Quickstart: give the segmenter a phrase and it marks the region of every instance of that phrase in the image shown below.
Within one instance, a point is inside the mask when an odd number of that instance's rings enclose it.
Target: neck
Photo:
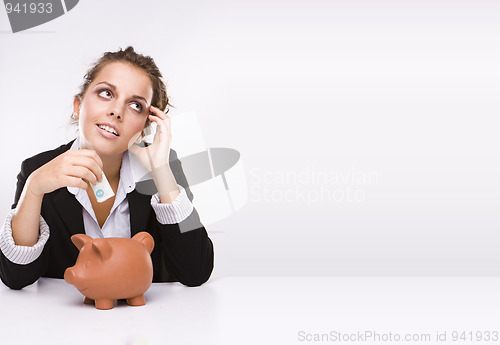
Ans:
[[[113,181],[118,181],[120,176],[120,171],[123,154],[123,153],[120,154],[111,156],[107,156],[99,154],[100,157],[103,163],[103,171],[106,176],[106,177],[110,183]]]

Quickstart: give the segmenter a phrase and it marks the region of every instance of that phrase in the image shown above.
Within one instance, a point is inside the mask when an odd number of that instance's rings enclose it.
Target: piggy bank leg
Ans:
[[[127,303],[131,306],[141,306],[146,304],[145,298],[144,295],[140,295],[132,298],[127,298]]]
[[[84,304],[92,304],[92,305],[94,304],[94,300],[91,299],[87,297],[85,297],[84,302]]]
[[[111,309],[115,306],[114,305],[115,300],[113,299],[96,299],[95,301],[95,305],[96,309],[104,310]]]

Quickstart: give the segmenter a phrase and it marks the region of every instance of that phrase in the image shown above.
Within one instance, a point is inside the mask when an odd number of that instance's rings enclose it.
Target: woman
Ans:
[[[198,286],[207,281],[213,269],[213,245],[187,195],[192,198],[180,163],[171,147],[170,119],[164,111],[169,104],[162,76],[153,59],[136,53],[131,46],[125,50],[105,53],[87,73],[83,84],[73,103],[73,119],[78,122],[78,138],[54,150],[44,152],[25,160],[20,167],[14,204],[0,232],[0,276],[3,282],[12,289],[20,289],[33,283],[40,277],[62,278],[66,268],[74,265],[79,252],[69,239],[76,233],[85,233],[92,237],[131,237],[141,231],[148,231],[156,241],[152,256],[154,271],[153,282],[178,281],[188,286]],[[150,173],[158,192],[152,196],[137,193],[132,175],[129,150]],[[105,176],[115,195],[102,202],[98,202],[91,186],[103,180]],[[158,124],[152,145],[145,147],[138,145],[151,122]]]

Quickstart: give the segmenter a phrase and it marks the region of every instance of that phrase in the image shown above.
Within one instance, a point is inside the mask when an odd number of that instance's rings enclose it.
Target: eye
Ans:
[[[102,95],[108,93],[110,97],[112,95],[111,91],[108,89],[102,89],[98,91],[99,96],[106,98],[111,98],[109,97],[104,96]]]
[[[134,106],[134,105],[138,107],[133,109],[137,110],[135,111],[142,112],[143,108],[142,104],[138,103],[139,102],[136,102],[132,103],[132,106]]]

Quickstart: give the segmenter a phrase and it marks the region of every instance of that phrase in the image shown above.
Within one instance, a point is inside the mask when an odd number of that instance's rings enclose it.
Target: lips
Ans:
[[[108,122],[104,122],[102,123],[98,123],[96,126],[103,132],[105,132],[113,135],[117,137],[121,134],[120,133],[118,129],[114,124]]]

